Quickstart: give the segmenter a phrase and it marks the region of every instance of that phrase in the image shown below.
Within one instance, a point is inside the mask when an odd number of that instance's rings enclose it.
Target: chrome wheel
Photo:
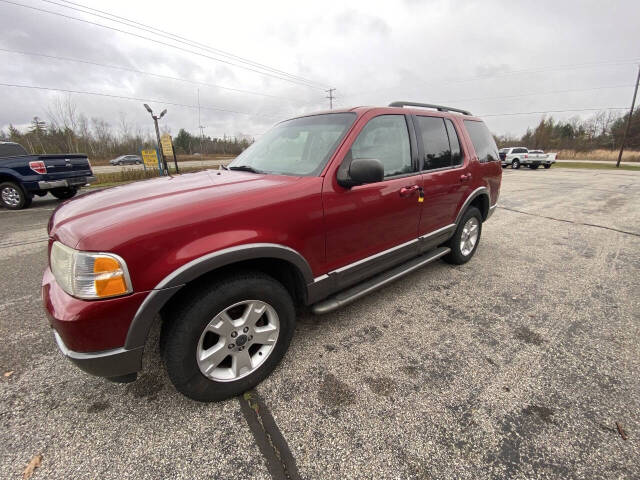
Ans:
[[[460,250],[463,256],[468,256],[473,250],[478,240],[479,232],[479,221],[476,217],[472,217],[467,220],[464,226],[461,236],[460,245]]]
[[[20,192],[14,187],[10,186],[5,186],[2,190],[1,194],[2,200],[5,204],[11,207],[16,207],[20,204],[21,198]]]
[[[257,300],[246,300],[232,305],[216,315],[206,326],[199,339],[196,354],[196,358],[199,369],[206,377],[215,381],[226,382],[235,381],[252,373],[267,359],[272,352],[277,342],[280,330],[280,324],[278,316],[274,308],[265,302]]]

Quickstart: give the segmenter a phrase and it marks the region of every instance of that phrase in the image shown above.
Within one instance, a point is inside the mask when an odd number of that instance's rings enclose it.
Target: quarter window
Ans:
[[[462,154],[459,139],[457,133],[453,124],[450,119],[446,119],[445,122],[449,139],[450,146],[451,152],[452,166],[462,165]]]
[[[464,123],[477,155],[479,162],[483,163],[491,161],[499,161],[498,149],[492,136],[485,124],[480,121],[464,120]]]
[[[370,120],[361,131],[351,147],[352,159],[379,159],[383,165],[385,177],[413,172],[408,131],[404,115],[381,115]]]

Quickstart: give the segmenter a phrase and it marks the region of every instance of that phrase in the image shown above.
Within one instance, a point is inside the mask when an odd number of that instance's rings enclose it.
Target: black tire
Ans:
[[[51,190],[51,194],[55,197],[61,200],[64,200],[69,199],[76,195],[78,190],[76,189],[78,188],[69,187],[67,188],[60,188]]]
[[[32,203],[32,196],[26,193],[21,186],[13,182],[2,182],[0,185],[0,204],[5,208],[13,210],[18,210],[26,208]]]
[[[443,257],[444,260],[449,263],[458,265],[466,263],[472,258],[480,243],[482,228],[482,216],[479,210],[475,207],[469,207],[462,217],[454,234],[451,238],[445,245],[451,249],[450,253]],[[465,225],[474,216],[478,222],[478,235],[477,240],[471,251],[466,255],[463,254],[461,248],[461,239]]]
[[[539,168],[539,164],[531,164],[529,167],[534,170]]]
[[[170,311],[162,327],[161,340],[162,355],[169,378],[177,390],[192,399],[203,402],[220,401],[240,394],[258,384],[272,372],[284,356],[287,350],[295,329],[295,310],[293,301],[284,286],[270,276],[257,272],[244,272],[218,279],[209,284],[196,287],[186,295],[182,295],[182,303]],[[205,328],[214,317],[232,305],[247,300],[259,300],[271,305],[277,314],[280,328],[276,342],[268,356],[252,373],[232,381],[217,381],[207,377],[202,373],[196,359],[197,348]],[[247,352],[252,348],[247,345]]]
[[[549,169],[551,166],[551,164],[544,164],[544,168],[547,169]]]
[[[514,169],[519,169],[521,164],[520,163],[519,159],[514,159],[511,164],[511,168]]]

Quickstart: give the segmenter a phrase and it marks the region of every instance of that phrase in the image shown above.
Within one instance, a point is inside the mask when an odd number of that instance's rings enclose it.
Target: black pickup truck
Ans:
[[[67,199],[73,197],[80,187],[95,181],[88,158],[83,154],[67,154],[29,155],[21,145],[11,142],[0,142],[0,205],[6,208],[15,210],[25,208],[29,206],[34,195],[44,196],[49,192],[58,199]]]

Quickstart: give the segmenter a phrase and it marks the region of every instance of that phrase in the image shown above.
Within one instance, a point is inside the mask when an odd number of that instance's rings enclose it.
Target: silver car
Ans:
[[[134,155],[123,155],[109,161],[111,165],[137,165],[142,164],[142,160],[140,156]]]

